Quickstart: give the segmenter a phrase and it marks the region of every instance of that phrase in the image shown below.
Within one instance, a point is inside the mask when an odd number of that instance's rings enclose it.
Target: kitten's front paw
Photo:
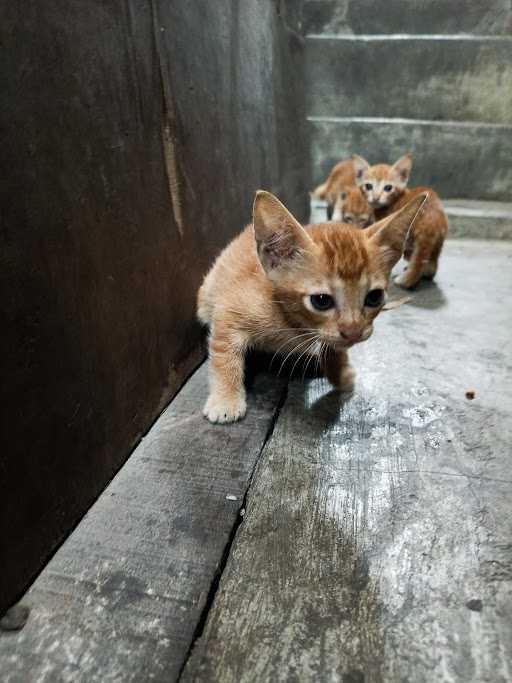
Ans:
[[[349,365],[342,366],[342,368],[337,379],[333,384],[338,391],[347,392],[351,392],[354,390],[355,382],[355,378],[356,374],[353,368]]]
[[[246,401],[244,396],[237,396],[231,399],[220,398],[212,394],[207,400],[203,410],[203,415],[211,422],[220,424],[234,422],[244,417],[247,409]]]
[[[339,384],[338,388],[342,391],[347,392],[351,392],[354,390],[356,374],[354,370],[350,365],[346,365],[341,369]]]
[[[417,282],[411,282],[409,278],[407,276],[407,271],[405,271],[405,272],[398,276],[394,278],[394,283],[398,286],[405,289],[410,289],[414,287],[416,283]]]

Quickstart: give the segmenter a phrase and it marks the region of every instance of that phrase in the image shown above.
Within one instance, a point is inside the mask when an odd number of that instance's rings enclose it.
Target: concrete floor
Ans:
[[[292,383],[272,436],[265,449],[249,491],[247,511],[235,541],[202,637],[198,640],[185,673],[185,680],[236,682],[277,681],[390,682],[429,683],[433,681],[494,683],[512,681],[512,480],[510,447],[512,440],[511,332],[512,328],[512,243],[456,241],[447,243],[437,282],[421,285],[410,304],[381,315],[372,338],[351,352],[358,376],[356,393],[343,403],[323,379]],[[466,391],[475,391],[474,400],[466,398]]]
[[[458,240],[446,243],[437,282],[421,284],[410,303],[380,315],[372,339],[351,351],[358,377],[354,395],[342,398],[323,379],[293,380],[287,386],[264,374],[251,389],[248,418],[233,426],[212,426],[199,415],[206,392],[206,367],[202,367],[186,385],[93,508],[37,580],[23,601],[32,609],[29,621],[20,633],[0,633],[0,669],[6,683],[69,681],[197,681],[203,683],[314,683],[504,683],[512,681],[512,475],[509,456],[512,439],[512,305],[512,243]]]

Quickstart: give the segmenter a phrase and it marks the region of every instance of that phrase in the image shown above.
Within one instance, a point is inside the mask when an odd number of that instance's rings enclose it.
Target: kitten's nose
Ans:
[[[342,340],[348,343],[352,344],[356,343],[361,339],[362,333],[360,329],[350,329],[340,330],[339,329],[339,333]]]

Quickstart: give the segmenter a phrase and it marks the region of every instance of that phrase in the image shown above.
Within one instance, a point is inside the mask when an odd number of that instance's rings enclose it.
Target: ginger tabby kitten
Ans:
[[[326,200],[328,205],[327,210],[327,218],[331,219],[334,207],[339,196],[345,186],[354,186],[356,183],[356,173],[352,159],[347,159],[339,162],[333,167],[326,181],[313,190],[312,195],[313,197]]]
[[[210,395],[202,412],[213,423],[231,422],[242,418],[247,410],[244,383],[244,360],[247,349],[256,348],[299,358],[314,359],[332,384],[339,389],[351,389],[353,381],[353,373],[348,360],[347,349],[354,344],[368,339],[373,330],[373,321],[383,307],[391,269],[400,258],[407,233],[427,195],[418,195],[400,211],[363,231],[344,224],[323,223],[303,228],[277,198],[268,192],[258,191],[253,208],[253,222],[224,249],[207,275],[198,293],[198,319],[210,327],[209,349],[210,365]]]
[[[342,222],[353,225],[358,228],[365,228],[372,224],[375,218],[373,209],[358,186],[348,186],[343,188],[337,198],[332,216],[332,220]]]
[[[448,230],[448,222],[439,196],[431,188],[419,187],[408,189],[407,185],[412,167],[412,155],[406,154],[392,165],[382,164],[370,166],[366,160],[357,155],[353,156],[354,166],[356,170],[357,182],[369,203],[375,210],[375,218],[381,219],[398,210],[416,196],[428,192],[428,199],[418,216],[404,249],[404,257],[409,263],[405,271],[395,279],[397,285],[408,289],[416,286],[422,277],[432,279],[437,271],[439,258]]]

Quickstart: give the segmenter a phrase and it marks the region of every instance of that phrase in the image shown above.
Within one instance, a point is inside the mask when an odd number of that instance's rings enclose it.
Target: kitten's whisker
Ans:
[[[284,328],[271,328],[258,331],[253,334],[252,337],[253,340],[265,335],[274,336],[279,333],[290,332],[317,332],[316,328],[306,328],[298,327],[294,328],[290,327]]]
[[[324,347],[322,359],[322,364],[324,368],[326,368],[328,360],[328,355],[330,351],[330,348],[327,342],[324,341]]]
[[[280,374],[288,358],[294,353],[295,353],[305,345],[309,344],[311,340],[311,336],[310,334],[308,339],[307,339],[301,342],[294,347],[285,357],[281,364],[280,368],[278,372],[278,376]]]
[[[269,367],[269,369],[272,365],[274,359],[281,349],[288,344],[298,339],[306,336],[310,337],[311,333],[310,332],[306,332],[306,333],[298,335],[289,339],[285,340],[278,348],[274,353],[271,360]]]
[[[282,329],[265,330],[256,335],[252,337],[251,342],[256,342],[259,336],[259,338],[267,334],[271,337],[275,337],[277,332],[293,332],[302,331],[304,334],[297,335],[284,339],[278,348],[274,353],[274,357],[287,344],[291,343],[295,340],[304,336],[309,335],[317,331],[312,328],[311,329],[305,328],[284,328]]]
[[[293,372],[297,364],[303,356],[307,354],[314,346],[317,343],[318,339],[318,334],[310,343],[304,351],[299,355],[294,364],[290,373],[290,378],[293,374]],[[304,381],[304,377],[303,375],[302,381]]]
[[[297,357],[295,361],[289,374],[290,379],[293,375],[295,368],[299,362],[302,357],[307,354],[310,349],[314,346],[315,342],[314,338],[305,349],[305,350],[300,353]]]
[[[307,361],[304,368],[301,381],[304,383],[307,370],[312,359],[316,357],[317,362],[318,360],[318,355],[314,354],[310,354],[310,356]],[[318,337],[314,340],[313,344],[317,344],[319,341],[319,337],[317,336]],[[312,348],[310,347],[309,347],[308,351]]]
[[[321,366],[322,358],[324,350],[324,341],[320,339],[320,349],[318,354],[316,358],[315,371],[316,375],[320,374],[321,370]]]

